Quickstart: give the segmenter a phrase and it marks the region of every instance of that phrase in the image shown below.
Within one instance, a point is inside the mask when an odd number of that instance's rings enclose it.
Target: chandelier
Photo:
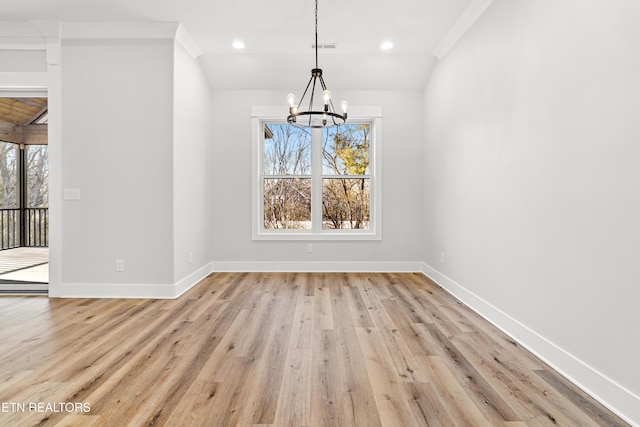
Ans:
[[[295,103],[295,96],[292,92],[287,97],[289,105],[289,114],[287,118],[287,123],[301,127],[321,128],[328,125],[333,126],[342,124],[346,121],[348,104],[347,100],[343,100],[339,103],[343,114],[336,113],[331,98],[331,93],[327,88],[322,75],[322,70],[318,65],[318,0],[315,0],[315,56],[316,62],[315,67],[311,71],[311,77],[298,104]],[[300,109],[308,93],[308,108],[305,112]],[[319,104],[319,97],[322,101],[322,106],[318,105],[314,110],[314,100]]]

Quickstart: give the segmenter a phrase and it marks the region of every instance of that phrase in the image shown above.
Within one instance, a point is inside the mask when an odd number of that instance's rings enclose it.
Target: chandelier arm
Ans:
[[[313,106],[315,91],[315,89],[317,77],[313,76],[315,77],[312,77],[313,83],[312,90],[311,90],[309,106],[308,111],[313,111]],[[312,116],[309,116],[309,126],[311,126]]]
[[[321,74],[319,77],[319,78],[321,85],[323,91],[327,89],[326,85],[322,76]]]
[[[304,99],[307,93],[312,81],[314,81],[314,77],[312,76],[309,80],[301,98],[299,102],[299,106],[302,107]],[[312,93],[313,95],[313,92]]]
[[[330,115],[330,117],[334,126],[336,126],[339,124],[336,121],[336,116]],[[339,116],[337,113],[333,113],[335,114]],[[342,117],[343,122],[344,124],[344,120]]]
[[[311,124],[313,116],[317,116],[329,118],[330,117],[334,125],[340,125],[345,123],[345,119],[344,116],[333,112],[313,111],[304,111],[299,113],[294,117],[293,115],[289,115],[287,119],[288,123],[296,125],[295,117],[304,116],[309,116],[309,125],[306,127],[317,128],[323,128],[325,125],[315,124]]]

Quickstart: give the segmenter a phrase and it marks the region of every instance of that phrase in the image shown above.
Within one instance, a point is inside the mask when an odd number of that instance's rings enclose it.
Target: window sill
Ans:
[[[345,232],[341,233],[329,232],[322,233],[302,232],[296,231],[288,232],[284,230],[279,230],[276,232],[266,232],[256,233],[252,236],[252,240],[271,241],[363,241],[382,240],[382,237],[380,233],[370,232]]]

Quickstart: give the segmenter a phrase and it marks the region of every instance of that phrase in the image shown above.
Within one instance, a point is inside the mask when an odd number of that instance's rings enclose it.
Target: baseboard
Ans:
[[[122,284],[66,283],[56,285],[50,287],[49,296],[55,298],[107,298],[130,299],[172,299],[176,297],[175,285],[169,284]]]
[[[175,287],[175,298],[180,296],[207,277],[213,270],[212,262],[205,265],[191,274],[174,285]]]
[[[120,298],[125,299],[129,298],[134,299],[175,299],[190,289],[212,272],[212,264],[208,263],[185,278],[174,284],[66,284],[51,286],[49,292],[49,297],[72,298]]]
[[[485,319],[501,330],[588,394],[627,422],[634,426],[640,426],[640,397],[633,393],[539,334],[517,320],[470,291],[430,266],[423,263],[421,272],[465,304]]]
[[[422,272],[422,262],[282,262],[278,261],[268,262],[233,262],[212,262],[212,271],[217,272]]]
[[[210,262],[185,278],[174,284],[81,284],[77,283],[53,284],[49,287],[49,296],[64,298],[122,298],[145,299],[175,299],[190,289],[212,272],[308,272],[422,272],[422,263],[418,262]]]

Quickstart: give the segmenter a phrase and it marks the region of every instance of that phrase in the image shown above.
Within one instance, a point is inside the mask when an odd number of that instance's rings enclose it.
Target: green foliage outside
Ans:
[[[370,124],[359,124],[338,127],[333,135],[329,134],[323,148],[323,168],[326,175],[336,175],[336,178],[323,178],[323,229],[365,229],[369,228],[370,203],[369,178],[357,178],[357,176],[367,175],[369,170],[370,144]]]

